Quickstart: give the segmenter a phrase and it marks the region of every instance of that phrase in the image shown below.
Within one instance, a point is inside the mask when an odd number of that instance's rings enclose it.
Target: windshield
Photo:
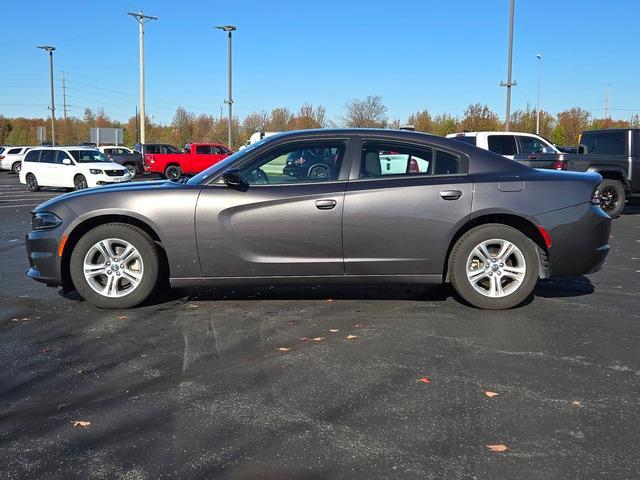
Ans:
[[[265,138],[243,149],[238,151],[219,162],[213,165],[187,181],[187,184],[192,185],[198,185],[224,171],[231,165],[235,163],[245,155],[251,152],[258,147],[262,145],[268,141],[273,139],[271,138]]]
[[[112,163],[104,154],[97,150],[71,150],[69,152],[77,163],[90,163],[103,162]]]

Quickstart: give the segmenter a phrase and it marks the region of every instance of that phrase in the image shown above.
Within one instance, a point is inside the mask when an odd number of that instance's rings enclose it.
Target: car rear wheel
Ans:
[[[535,245],[532,240],[516,229],[502,224],[486,224],[475,228],[466,233],[457,241],[452,250],[449,263],[449,275],[451,283],[457,293],[467,302],[473,306],[484,309],[508,309],[521,304],[532,292],[538,278],[538,258]]]
[[[26,186],[29,191],[35,192],[39,190],[40,188],[36,178],[34,174],[30,173],[28,173],[25,178]]]
[[[170,180],[176,180],[180,179],[182,175],[182,171],[180,167],[176,165],[170,165],[165,169],[164,174],[165,178],[169,179]]]
[[[624,186],[619,180],[609,179],[604,179],[599,186],[598,191],[601,207],[607,214],[613,218],[619,217],[625,206],[626,198],[626,194]]]
[[[76,190],[79,190],[88,188],[88,186],[86,178],[82,175],[76,175],[74,178],[74,186]]]
[[[136,173],[136,169],[135,165],[131,164],[126,164],[125,166],[130,174],[132,179],[134,178],[137,172]]]
[[[16,162],[12,165],[12,169],[11,169],[14,174],[19,174],[21,170],[21,162],[19,161],[20,162]]]
[[[99,308],[112,308],[117,309],[133,307],[146,300],[156,287],[159,276],[159,256],[156,244],[146,232],[132,225],[119,223],[111,223],[96,227],[81,237],[73,250],[70,261],[70,270],[73,283],[77,291],[83,298]]]

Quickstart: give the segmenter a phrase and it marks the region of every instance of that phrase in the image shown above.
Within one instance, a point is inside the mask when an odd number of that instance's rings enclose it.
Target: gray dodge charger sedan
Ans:
[[[188,180],[148,182],[101,187],[62,195],[38,206],[33,212],[33,230],[27,234],[28,276],[45,284],[79,292],[88,301],[101,308],[128,308],[143,302],[160,285],[169,282],[171,286],[350,283],[450,283],[463,300],[476,307],[491,309],[513,308],[530,296],[538,278],[587,274],[602,267],[609,249],[610,218],[601,210],[595,193],[601,177],[597,174],[536,170],[455,140],[406,131],[350,129],[300,131],[271,136],[240,151]]]

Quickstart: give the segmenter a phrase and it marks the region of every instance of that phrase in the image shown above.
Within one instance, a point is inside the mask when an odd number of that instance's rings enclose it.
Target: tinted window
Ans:
[[[450,153],[439,150],[436,151],[435,174],[438,175],[456,174],[460,173],[460,160],[458,156]]]
[[[40,163],[47,163],[51,164],[55,163],[56,150],[42,150],[41,152],[40,159]]]
[[[336,142],[305,142],[279,148],[262,156],[241,170],[241,174],[248,184],[282,184],[306,182],[326,182],[337,179],[345,150],[345,144]]]
[[[196,154],[209,154],[211,153],[211,149],[209,146],[205,145],[197,145],[196,148]]]
[[[30,150],[26,155],[23,161],[28,162],[37,162],[39,161],[39,157],[40,151],[38,150]]]
[[[151,154],[156,154],[160,152],[159,146],[157,145],[150,145],[146,146],[146,153]]]
[[[214,154],[221,155],[219,154],[224,154],[226,153],[222,148],[215,146],[211,146],[211,153]]]
[[[515,155],[517,152],[515,137],[512,135],[488,135],[488,149],[493,152],[502,155]]]
[[[178,153],[176,154],[182,153],[178,148],[174,147],[171,145],[161,145],[160,148],[160,152],[155,152],[158,153],[164,153],[162,154],[169,153],[173,154]]]
[[[583,153],[592,154],[626,155],[627,132],[587,132],[582,135],[580,147],[583,147]]]
[[[455,136],[457,137],[453,137],[453,139],[459,141],[470,144],[474,146],[477,144],[475,136]]]
[[[7,151],[7,154],[11,154],[12,155],[16,154],[20,154],[22,149],[20,148],[15,148]]]
[[[56,152],[56,156],[55,163],[59,164],[63,164],[63,160],[66,159],[67,159],[71,160],[68,154],[65,152],[61,150],[59,150]]]
[[[521,149],[521,153],[529,154],[536,153],[544,153],[545,149],[547,145],[539,139],[534,137],[524,136],[518,136],[518,141],[519,139]]]
[[[387,143],[379,143],[369,142],[364,145],[361,158],[360,178],[373,178],[389,176],[407,176],[419,174],[427,175],[432,173],[433,155],[433,150],[428,147],[417,147]]]
[[[100,151],[96,150],[72,150],[70,153],[77,162],[80,163],[106,162],[110,162]]]

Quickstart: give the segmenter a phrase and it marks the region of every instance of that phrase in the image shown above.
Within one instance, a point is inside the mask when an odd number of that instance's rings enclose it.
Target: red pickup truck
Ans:
[[[145,166],[145,171],[160,173],[164,178],[173,179],[178,179],[184,174],[195,174],[200,172],[220,161],[233,153],[229,148],[224,145],[215,143],[191,143],[184,146],[183,153],[149,153],[144,156]]]

